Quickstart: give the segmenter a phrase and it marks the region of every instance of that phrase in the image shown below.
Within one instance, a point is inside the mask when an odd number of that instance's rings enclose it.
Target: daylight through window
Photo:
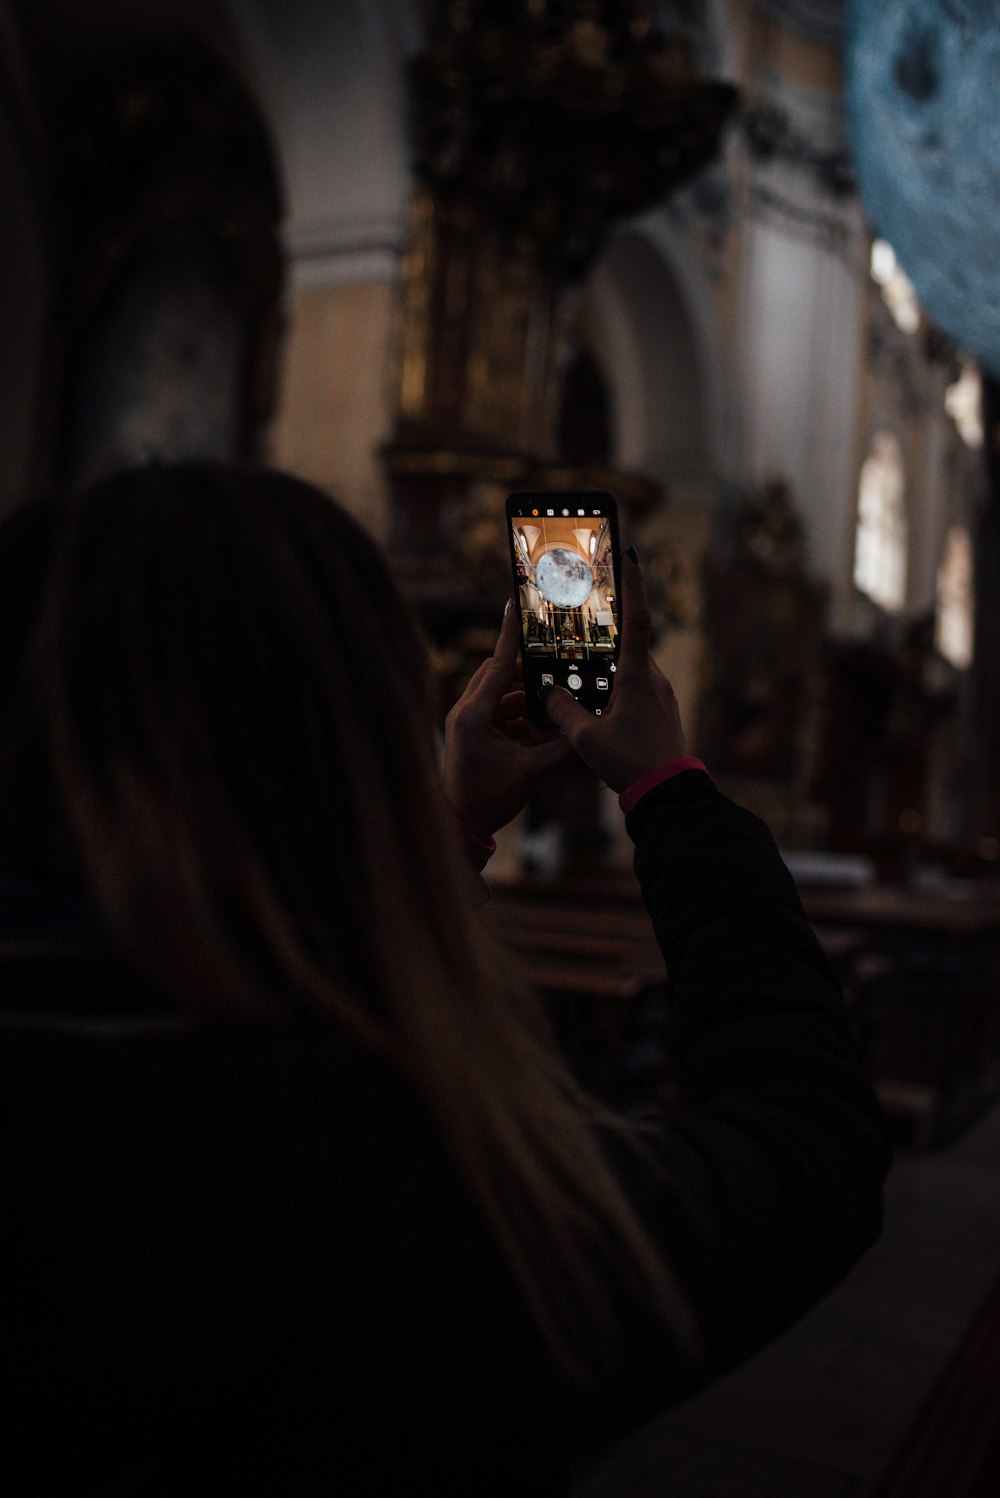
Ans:
[[[855,554],[854,581],[858,588],[884,609],[894,611],[902,607],[905,597],[908,532],[904,491],[905,483],[900,445],[893,433],[881,432],[874,436],[870,453],[862,467],[860,480]]]
[[[956,525],[948,529],[937,577],[936,647],[957,669],[966,669],[971,665],[973,653],[974,611],[973,556],[969,533],[964,527]]]

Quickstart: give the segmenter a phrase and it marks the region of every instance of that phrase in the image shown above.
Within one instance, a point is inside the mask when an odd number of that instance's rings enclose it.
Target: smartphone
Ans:
[[[521,625],[521,648],[528,718],[536,724],[552,725],[537,697],[539,689],[547,683],[565,688],[590,711],[601,716],[609,707],[617,670],[620,638],[620,541],[617,499],[606,491],[527,491],[510,494],[506,503],[514,598]]]

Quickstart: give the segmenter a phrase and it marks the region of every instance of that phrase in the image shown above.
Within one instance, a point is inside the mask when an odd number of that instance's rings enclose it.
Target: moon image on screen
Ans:
[[[546,601],[560,608],[574,608],[582,606],[587,600],[593,588],[592,570],[579,554],[563,548],[556,548],[545,553],[537,565],[536,581],[539,592]]]

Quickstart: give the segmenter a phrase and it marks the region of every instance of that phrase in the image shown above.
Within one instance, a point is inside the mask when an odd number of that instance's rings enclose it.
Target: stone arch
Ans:
[[[738,461],[727,438],[727,386],[714,301],[695,246],[659,212],[627,227],[608,242],[584,289],[581,319],[610,395],[613,465],[636,470],[661,483],[667,500],[645,518],[636,534],[645,557],[653,612],[672,620],[657,645],[660,663],[672,681],[687,722],[695,723],[704,679],[702,630],[683,626],[696,623],[703,605],[702,564],[712,545],[720,484]]]
[[[616,462],[661,481],[673,494],[697,501],[712,501],[723,466],[724,389],[715,313],[699,268],[668,226],[653,219],[625,229],[611,240],[595,266],[584,294],[582,320],[611,394]]]

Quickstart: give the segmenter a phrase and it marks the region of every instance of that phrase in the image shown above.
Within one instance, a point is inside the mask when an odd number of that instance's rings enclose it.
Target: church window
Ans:
[[[902,607],[905,597],[908,535],[903,464],[899,442],[891,432],[880,432],[874,435],[870,453],[861,469],[855,551],[854,578],[856,586],[882,608],[894,612]]]
[[[982,419],[982,389],[980,375],[974,364],[964,360],[960,377],[946,389],[945,408],[954,421],[963,440],[971,448],[977,449],[982,446],[984,438]]]
[[[973,653],[974,610],[973,559],[971,539],[965,527],[955,525],[948,529],[937,575],[936,647],[940,653],[958,669],[966,669],[971,665]]]
[[[920,322],[920,311],[914,286],[899,264],[892,246],[885,240],[877,239],[873,242],[871,254],[871,274],[874,281],[880,286],[883,298],[897,326],[906,333],[916,333]]]

